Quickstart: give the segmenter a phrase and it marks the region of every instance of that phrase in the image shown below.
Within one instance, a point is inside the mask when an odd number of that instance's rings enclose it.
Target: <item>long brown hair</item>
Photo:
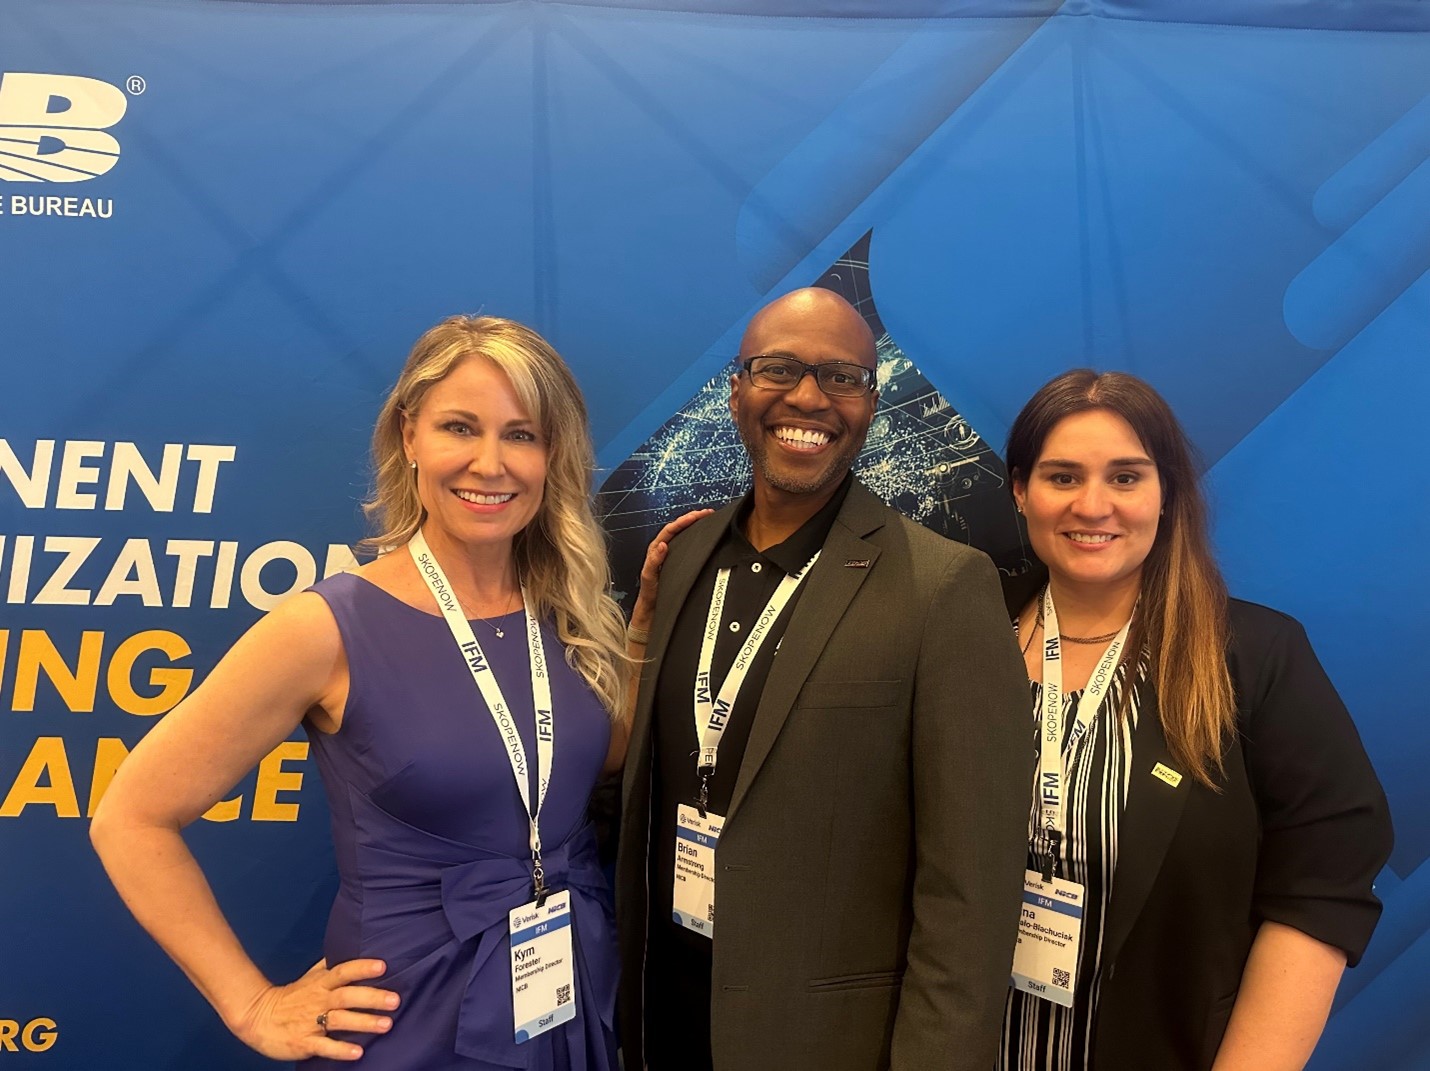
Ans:
[[[487,359],[507,376],[520,402],[540,428],[549,450],[543,500],[535,518],[512,542],[518,573],[541,616],[552,615],[569,663],[586,679],[613,717],[624,708],[629,672],[623,616],[609,593],[610,575],[604,536],[592,513],[591,480],[595,464],[585,404],[574,377],[555,350],[536,332],[515,321],[494,317],[454,316],[429,329],[417,341],[379,414],[372,441],[374,489],[364,508],[377,531],[363,544],[378,551],[403,546],[426,520],[413,475],[403,452],[402,417],[416,415],[428,391],[465,359]]]
[[[1235,727],[1235,697],[1226,659],[1228,636],[1226,586],[1210,549],[1206,506],[1201,492],[1193,448],[1167,402],[1147,383],[1127,373],[1075,369],[1055,377],[1034,394],[1011,425],[1005,457],[1013,481],[1026,482],[1053,427],[1070,415],[1091,410],[1106,410],[1126,420],[1155,464],[1163,493],[1163,515],[1141,573],[1139,607],[1124,658],[1137,658],[1145,649],[1170,753],[1203,784],[1214,786],[1213,773],[1222,773],[1225,751]]]

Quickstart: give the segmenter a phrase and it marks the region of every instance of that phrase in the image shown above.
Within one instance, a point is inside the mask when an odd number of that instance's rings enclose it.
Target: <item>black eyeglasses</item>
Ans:
[[[861,397],[873,390],[876,380],[876,371],[861,365],[842,362],[810,364],[791,357],[775,355],[757,355],[744,360],[742,367],[755,385],[762,388],[784,392],[795,388],[806,375],[814,375],[821,391],[830,397]]]

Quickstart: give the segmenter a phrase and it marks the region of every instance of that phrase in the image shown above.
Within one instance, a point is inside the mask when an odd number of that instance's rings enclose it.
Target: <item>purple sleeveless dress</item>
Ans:
[[[341,730],[332,735],[307,727],[330,805],[340,884],[323,945],[328,964],[368,957],[385,959],[390,973],[371,984],[397,991],[403,1000],[388,1035],[333,1034],[364,1046],[363,1071],[492,1071],[514,1067],[534,1071],[613,1071],[617,1067],[613,1026],[617,965],[610,894],[599,866],[594,835],[584,815],[609,744],[609,717],[582,678],[566,664],[553,628],[542,628],[552,678],[555,745],[551,782],[540,818],[547,885],[571,891],[576,969],[576,1018],[523,1044],[514,1042],[507,912],[530,901],[532,881],[527,819],[496,727],[442,617],[415,609],[353,574],[337,574],[314,585],[336,617],[349,664],[350,687]],[[531,799],[536,801],[534,715],[524,619],[521,611],[493,620],[506,633],[502,639],[483,621],[472,624],[514,715],[528,755]],[[301,1064],[304,1069],[355,1066],[316,1058]]]

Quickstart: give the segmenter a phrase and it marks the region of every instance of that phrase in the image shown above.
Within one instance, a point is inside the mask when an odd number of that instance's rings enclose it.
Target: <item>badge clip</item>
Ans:
[[[1061,832],[1056,829],[1045,830],[1046,836],[1047,848],[1042,861],[1041,875],[1044,883],[1052,883],[1060,852]]]
[[[697,766],[697,774],[700,779],[700,783],[697,795],[697,808],[702,819],[708,817],[707,812],[709,796],[709,783],[715,769],[715,748],[701,748],[699,754],[699,760]]]

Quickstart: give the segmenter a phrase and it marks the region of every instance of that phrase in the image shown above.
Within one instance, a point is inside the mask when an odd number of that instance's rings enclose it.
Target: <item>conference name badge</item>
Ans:
[[[677,925],[713,939],[715,915],[715,854],[724,818],[709,811],[703,818],[696,807],[678,804],[675,853],[673,899],[673,918]]]
[[[569,891],[549,895],[543,906],[534,901],[511,911],[509,917],[515,1042],[520,1044],[574,1018],[576,1014],[574,986],[574,965]]]
[[[1025,872],[1025,885],[1013,966],[1012,987],[1065,1007],[1072,1007],[1083,916],[1084,890],[1081,885],[1057,878],[1045,881],[1037,871],[1029,870]]]

